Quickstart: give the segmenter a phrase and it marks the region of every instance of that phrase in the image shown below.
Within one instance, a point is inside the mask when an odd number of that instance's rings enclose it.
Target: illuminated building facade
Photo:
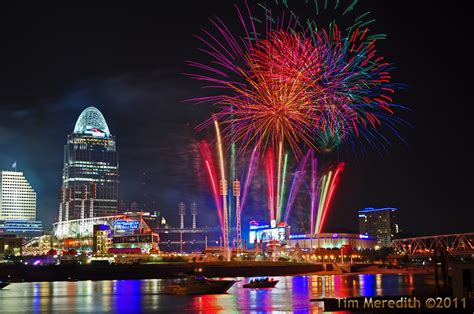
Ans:
[[[376,238],[378,246],[383,247],[390,247],[392,239],[399,231],[399,229],[396,218],[397,208],[366,208],[358,212],[359,222],[359,231],[361,234]]]
[[[36,193],[27,180],[22,172],[16,171],[0,171],[0,220],[10,220],[33,221],[36,219]]]
[[[102,254],[107,254],[111,246],[111,231],[109,225],[103,224],[93,225],[93,253],[101,255]]]
[[[369,249],[373,249],[377,244],[376,239],[364,234],[335,233],[323,233],[319,234],[294,234],[290,235],[289,246],[292,247],[298,246],[302,249],[339,249],[345,245],[349,245],[353,248],[358,250]]]
[[[75,249],[79,251],[91,251],[98,254],[105,254],[112,249],[120,249],[131,248],[140,249],[142,253],[149,252],[153,249],[158,250],[160,238],[148,225],[144,218],[150,213],[128,213],[128,214],[79,219],[58,222],[53,224],[53,232],[55,239],[54,247],[60,249]]]
[[[28,238],[42,235],[43,231],[42,221],[32,220],[0,220],[0,234],[16,234],[16,235]]]
[[[28,237],[41,235],[43,231],[42,222],[36,220],[36,193],[22,172],[18,171],[0,171],[0,234],[15,234],[24,237]]]
[[[284,223],[281,223],[277,225],[270,224],[258,223],[255,221],[251,221],[249,227],[249,237],[248,248],[255,248],[256,245],[262,246],[263,244],[267,245],[271,242],[277,242],[282,246],[286,245],[290,237],[290,227]]]
[[[80,115],[75,125],[74,132],[67,137],[67,142],[64,148],[64,155],[63,182],[60,192],[58,222],[74,219],[80,219],[114,215],[117,213],[118,203],[119,177],[119,164],[115,137],[111,135],[107,124],[101,112],[96,107],[88,107]]]

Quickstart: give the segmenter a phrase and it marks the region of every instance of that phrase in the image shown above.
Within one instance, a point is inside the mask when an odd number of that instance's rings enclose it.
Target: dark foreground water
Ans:
[[[251,279],[246,278],[236,284],[230,289],[228,294],[220,295],[190,296],[174,296],[160,294],[167,281],[159,279],[151,280],[82,281],[78,282],[54,282],[14,283],[0,291],[0,313],[39,312],[56,312],[60,313],[75,312],[91,312],[95,313],[106,312],[129,313],[152,312],[181,313],[182,312],[221,313],[251,312],[256,313],[279,312],[314,313],[321,311],[321,303],[309,302],[309,298],[391,295],[410,294],[412,289],[432,284],[432,280],[425,275],[402,274],[363,274],[356,275],[273,277],[280,280],[276,288],[256,290],[245,289],[241,286]]]

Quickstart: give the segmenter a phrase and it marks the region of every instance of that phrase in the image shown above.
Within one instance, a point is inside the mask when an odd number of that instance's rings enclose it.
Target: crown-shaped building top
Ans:
[[[96,107],[90,106],[83,111],[80,115],[75,125],[74,133],[83,134],[88,134],[93,136],[108,137],[110,136],[110,132],[107,124],[104,117],[100,111]]]

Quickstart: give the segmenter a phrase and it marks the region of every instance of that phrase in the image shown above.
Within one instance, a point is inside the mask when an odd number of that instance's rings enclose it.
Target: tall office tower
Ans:
[[[34,221],[36,218],[36,193],[27,180],[22,172],[18,171],[0,171],[0,220],[11,220]]]
[[[115,137],[111,135],[107,124],[101,112],[96,107],[88,107],[79,116],[72,134],[68,135],[66,144],[64,148],[64,164],[62,180],[62,187],[63,195],[61,207],[59,211],[62,217],[58,217],[58,221],[114,215],[117,213],[118,203],[119,175],[119,164]]]
[[[397,208],[366,208],[358,211],[359,223],[359,230],[360,234],[364,234],[373,237],[377,239],[377,245],[385,247],[389,247],[394,236],[400,231],[397,223],[396,214]]]

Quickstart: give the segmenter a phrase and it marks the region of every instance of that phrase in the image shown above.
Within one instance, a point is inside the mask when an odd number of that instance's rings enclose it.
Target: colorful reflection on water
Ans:
[[[305,313],[316,313],[321,311],[321,303],[309,302],[310,298],[391,295],[409,295],[412,289],[432,284],[432,278],[425,275],[401,274],[362,274],[353,275],[274,277],[280,281],[275,289],[245,289],[241,286],[249,281],[249,278],[243,278],[230,289],[228,294],[220,295],[186,296],[175,296],[161,294],[168,281],[159,279],[153,280],[126,280],[104,281],[60,282],[15,283],[0,291],[0,313],[37,312],[127,312],[155,311],[172,312],[195,311],[209,313],[266,312],[275,311]]]

